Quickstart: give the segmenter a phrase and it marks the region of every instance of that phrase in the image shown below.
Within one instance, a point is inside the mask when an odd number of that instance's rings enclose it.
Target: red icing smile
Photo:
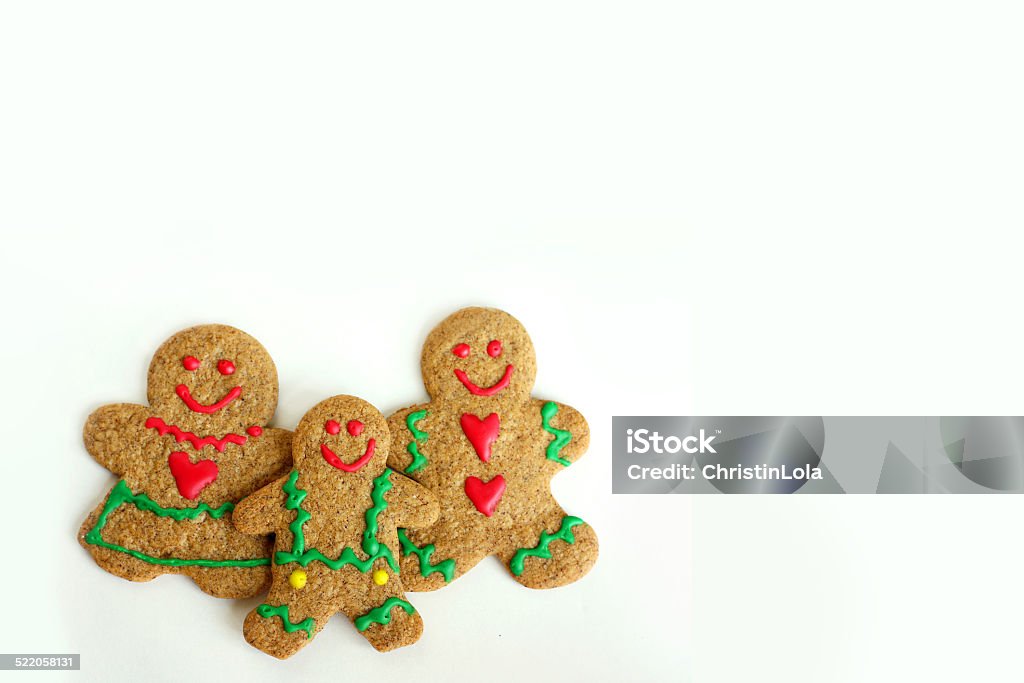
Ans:
[[[191,395],[187,385],[181,384],[176,387],[176,393],[189,409],[195,412],[206,414],[211,414],[220,410],[229,404],[241,395],[242,389],[240,386],[236,386],[217,402],[209,405],[204,405],[196,401]]]
[[[464,386],[473,394],[479,396],[492,396],[503,390],[509,385],[514,368],[512,364],[507,365],[503,376],[498,382],[489,387],[481,388],[471,381],[466,373],[458,368],[454,370],[455,375]]]
[[[345,463],[325,444],[320,444],[321,452],[326,462],[334,467],[349,473],[356,472],[366,465],[373,456],[375,451],[375,439],[369,439],[365,453],[357,460],[349,465]]]

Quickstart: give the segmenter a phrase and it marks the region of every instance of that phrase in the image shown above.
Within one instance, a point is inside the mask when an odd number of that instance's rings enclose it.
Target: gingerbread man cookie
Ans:
[[[416,527],[432,524],[438,516],[438,500],[424,487],[386,467],[390,437],[385,419],[373,406],[353,396],[335,396],[317,405],[302,418],[293,439],[294,471],[245,499],[235,510],[234,523],[243,532],[257,534],[274,533],[273,583],[266,601],[248,614],[244,626],[245,639],[255,647],[278,658],[288,658],[307,644],[335,613],[343,612],[375,649],[386,651],[416,642],[422,631],[422,620],[405,597],[399,573],[397,526]]]
[[[448,317],[429,334],[423,348],[421,364],[424,383],[432,402],[400,410],[388,419],[396,443],[388,463],[433,491],[440,498],[441,513],[437,523],[426,529],[398,530],[402,549],[401,567],[404,584],[411,591],[434,590],[462,575],[488,555],[496,554],[519,583],[531,588],[553,588],[580,579],[595,563],[599,549],[595,532],[579,518],[565,513],[550,492],[549,479],[583,455],[589,442],[588,426],[582,415],[566,405],[530,397],[537,369],[533,345],[524,327],[512,316],[497,309],[465,308]]]
[[[147,581],[167,572],[190,576],[202,590],[217,597],[234,598],[255,596],[266,590],[270,577],[270,539],[249,536],[236,531],[231,523],[232,510],[240,499],[288,471],[291,458],[291,432],[265,427],[276,409],[278,390],[276,369],[270,355],[255,339],[240,330],[222,325],[202,325],[177,332],[156,351],[148,372],[148,407],[134,404],[108,404],[90,415],[83,430],[86,449],[97,461],[120,478],[105,500],[87,517],[79,533],[80,542],[104,570],[132,581]]]

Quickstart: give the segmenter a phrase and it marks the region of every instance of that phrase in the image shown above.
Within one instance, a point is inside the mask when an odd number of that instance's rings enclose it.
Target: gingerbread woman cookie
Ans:
[[[498,309],[465,308],[448,317],[429,334],[423,348],[421,364],[424,383],[432,402],[402,409],[389,418],[389,426],[396,441],[388,465],[426,486],[440,498],[441,513],[437,523],[426,529],[399,530],[403,582],[410,591],[434,590],[462,575],[488,555],[496,554],[519,583],[531,588],[553,588],[580,579],[594,565],[599,551],[595,532],[579,518],[565,513],[550,492],[549,479],[583,455],[589,442],[588,426],[582,415],[566,405],[530,397],[537,369],[533,345],[524,327],[512,316]]]
[[[180,331],[165,342],[155,353],[148,372],[148,405],[118,404],[103,406],[90,415],[83,430],[86,449],[97,461],[120,478],[103,502],[86,518],[78,539],[104,570],[132,581],[148,581],[163,573],[186,574],[203,590],[216,597],[235,598],[255,596],[266,590],[270,577],[270,538],[251,537],[235,530],[230,520],[236,502],[289,470],[291,457],[291,431],[265,427],[276,409],[278,390],[276,369],[270,355],[255,339],[240,330],[222,325],[203,325]]]
[[[275,533],[273,583],[266,601],[248,614],[244,626],[245,639],[255,647],[278,658],[288,658],[307,644],[335,613],[343,612],[375,649],[386,651],[416,642],[422,631],[422,620],[405,597],[399,573],[397,526],[416,527],[432,524],[438,516],[438,500],[424,487],[386,467],[390,437],[385,419],[371,404],[352,396],[337,396],[319,403],[302,418],[293,438],[294,471],[245,499],[235,510],[234,523],[243,532],[257,534]]]

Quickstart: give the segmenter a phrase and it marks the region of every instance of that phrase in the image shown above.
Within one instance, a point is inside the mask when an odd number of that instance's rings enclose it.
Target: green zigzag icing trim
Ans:
[[[508,565],[515,576],[520,576],[524,570],[524,562],[527,557],[537,557],[548,560],[552,557],[549,547],[552,541],[561,540],[571,545],[576,541],[571,529],[576,526],[584,523],[583,519],[573,516],[565,516],[561,522],[560,528],[557,532],[549,534],[545,531],[541,532],[538,544],[533,548],[519,548]]]
[[[293,470],[290,474],[288,479],[282,487],[283,492],[287,495],[285,506],[287,510],[296,510],[296,518],[289,526],[294,536],[292,552],[301,556],[305,550],[304,524],[311,518],[311,513],[302,508],[302,504],[309,493],[297,487],[298,470]],[[279,560],[277,564],[284,564]]]
[[[256,609],[257,614],[262,617],[270,619],[276,616],[281,618],[283,628],[286,633],[292,633],[301,630],[306,632],[308,639],[312,637],[312,633],[316,623],[312,617],[308,617],[297,623],[290,620],[288,605],[274,606],[267,604],[261,604]]]
[[[377,560],[383,557],[395,572],[399,573],[399,567],[389,548],[376,538],[379,530],[378,517],[388,506],[384,496],[393,486],[389,478],[393,471],[388,467],[382,474],[373,480],[373,490],[371,494],[372,506],[365,512],[366,528],[363,534],[362,549],[369,557],[365,560],[360,559],[350,547],[345,547],[336,559],[329,558],[313,547],[307,550],[305,546],[304,525],[311,517],[310,513],[301,507],[308,493],[297,486],[298,470],[293,471],[281,489],[288,495],[285,506],[287,510],[296,510],[296,519],[288,526],[294,537],[291,551],[277,551],[274,556],[274,562],[279,565],[295,562],[304,567],[315,561],[321,562],[334,571],[348,565],[354,566],[362,573],[368,572]]]
[[[427,416],[428,412],[425,408],[421,410],[411,413],[406,417],[406,424],[414,439],[422,441],[426,441],[429,437],[428,433],[419,429],[414,425]]]
[[[365,631],[374,623],[385,625],[389,624],[391,620],[391,610],[396,606],[400,606],[409,615],[415,613],[415,608],[407,601],[397,597],[389,597],[382,605],[355,619],[354,623],[357,629],[361,632]]]
[[[134,494],[124,480],[120,480],[112,489],[95,525],[85,536],[85,541],[90,544],[127,554],[142,561],[156,565],[178,567],[189,566],[212,567],[250,567],[270,565],[270,558],[255,558],[239,560],[186,559],[157,557],[102,540],[102,531],[105,526],[111,513],[125,503],[130,503],[140,510],[178,521],[193,520],[207,513],[212,519],[218,519],[235,508],[234,503],[226,502],[217,508],[212,508],[204,502],[193,508],[174,508],[161,506],[143,493]]]
[[[420,453],[418,449],[418,442],[414,441],[410,441],[407,445],[406,449],[413,459],[409,465],[405,470],[405,474],[412,474],[420,470],[428,464],[427,458]]]
[[[406,450],[413,458],[412,462],[405,470],[405,474],[411,474],[417,472],[428,464],[428,459],[419,452],[419,446],[429,438],[428,433],[416,427],[416,423],[425,418],[429,412],[425,409],[408,414],[406,418],[406,425],[413,438],[407,445]]]
[[[379,515],[388,507],[385,495],[393,486],[390,477],[392,470],[386,468],[384,472],[374,480],[374,485],[371,494],[371,500],[373,504],[364,514],[366,526],[363,535],[362,548],[370,557],[380,556],[382,547],[390,558],[390,551],[377,539]]]
[[[571,462],[559,456],[560,451],[571,441],[572,435],[570,431],[556,428],[551,425],[550,420],[558,413],[558,407],[556,403],[552,401],[548,401],[541,408],[542,423],[543,429],[554,436],[552,440],[548,445],[546,449],[546,458],[554,461],[566,467],[571,466]]]
[[[452,581],[456,567],[455,560],[450,558],[431,565],[430,558],[435,550],[435,544],[427,544],[421,548],[415,545],[408,537],[403,528],[399,528],[397,532],[403,555],[408,556],[414,554],[418,556],[421,576],[425,578],[434,573],[441,573],[447,583]]]

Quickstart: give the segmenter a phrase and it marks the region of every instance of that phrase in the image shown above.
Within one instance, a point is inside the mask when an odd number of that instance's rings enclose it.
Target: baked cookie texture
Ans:
[[[416,642],[422,631],[422,619],[405,596],[399,570],[398,526],[413,528],[430,525],[438,518],[438,501],[427,489],[386,467],[391,437],[384,417],[370,404],[353,396],[335,396],[316,405],[300,421],[293,440],[294,470],[245,499],[234,511],[234,525],[245,534],[275,534],[271,588],[265,602],[250,612],[244,622],[244,638],[255,647],[278,658],[288,658],[311,641],[333,615],[341,611],[377,650],[386,651]]]
[[[266,427],[275,412],[278,395],[277,371],[269,354],[257,340],[234,327],[212,324],[187,328],[170,337],[154,354],[148,373],[148,405],[114,404],[101,407],[88,417],[83,434],[86,449],[98,462],[119,477],[119,481],[83,523],[77,538],[104,570],[131,581],[148,581],[164,573],[186,574],[209,595],[226,598],[250,597],[265,592],[270,581],[270,538],[239,533],[231,523],[236,504],[247,495],[288,472],[291,462],[291,431]]]
[[[426,338],[421,359],[423,381],[431,401],[400,410],[387,419],[395,442],[388,460],[390,467],[421,483],[439,497],[440,515],[435,525],[417,529],[399,529],[403,583],[409,591],[438,590],[468,571],[487,555],[497,555],[516,580],[526,587],[542,589],[566,585],[583,577],[597,561],[598,543],[594,530],[580,518],[566,513],[550,492],[550,479],[584,455],[589,442],[589,428],[581,413],[564,404],[530,397],[537,370],[533,344],[523,325],[508,313],[496,309],[475,307],[459,310],[440,323]]]

